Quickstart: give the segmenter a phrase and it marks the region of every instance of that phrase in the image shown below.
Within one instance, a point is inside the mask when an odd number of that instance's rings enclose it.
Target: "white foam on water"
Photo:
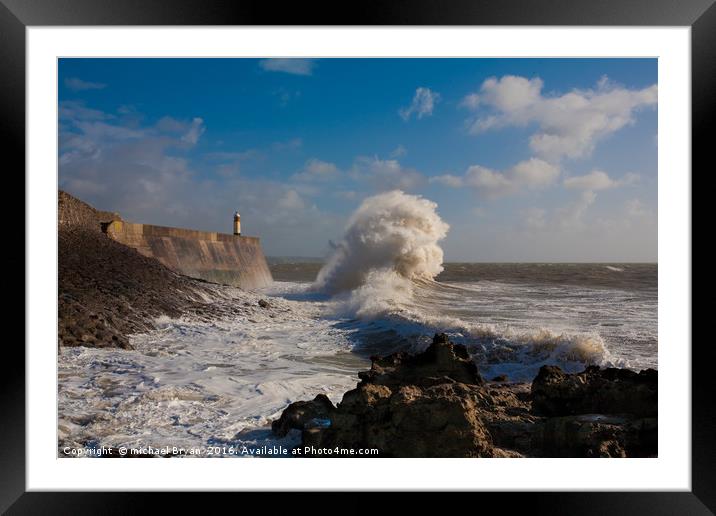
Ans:
[[[62,348],[59,359],[59,425],[61,442],[132,447],[193,446],[224,444],[236,446],[275,441],[267,427],[289,403],[324,393],[335,402],[358,382],[356,372],[367,367],[368,361],[351,354],[350,332],[332,328],[332,322],[319,317],[320,303],[304,303],[271,297],[271,310],[259,308],[252,297],[246,317],[205,321],[196,318],[160,319],[157,330],[131,338],[133,351],[80,348]],[[243,297],[230,302],[243,303]]]

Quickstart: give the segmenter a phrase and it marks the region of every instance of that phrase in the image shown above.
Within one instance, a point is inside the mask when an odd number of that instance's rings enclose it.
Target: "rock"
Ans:
[[[491,382],[505,382],[509,381],[508,375],[502,374],[492,378]]]
[[[285,436],[291,429],[320,428],[326,426],[325,420],[330,426],[330,420],[335,408],[333,404],[327,396],[323,394],[319,394],[311,401],[300,401],[290,404],[283,412],[280,418],[272,423],[272,431],[277,435],[281,437]]]
[[[543,366],[532,384],[533,410],[541,415],[550,416],[560,416],[584,414],[629,414],[640,417],[657,417],[657,371],[649,369],[637,373],[631,370],[611,368],[601,369],[596,366],[590,366],[581,373],[569,375],[556,366]]]
[[[376,448],[382,457],[493,457],[494,453],[491,436],[479,416],[475,400],[471,393],[476,386],[457,383],[448,383],[422,388],[415,385],[403,385],[392,390],[388,386],[363,383],[357,388],[347,393],[332,417],[332,425],[320,431],[312,431],[309,439],[304,439],[304,446],[309,442],[314,446],[324,448]]]
[[[356,388],[346,393],[335,411],[330,412],[330,425],[309,429],[299,423],[291,428],[303,426],[302,445],[326,448],[377,448],[381,457],[490,457],[495,455],[491,436],[478,413],[482,403],[478,394],[484,383],[465,347],[451,343],[445,334],[435,335],[431,346],[424,352],[417,355],[398,353],[382,358],[374,357],[370,371],[359,373],[360,382]],[[275,431],[285,428],[281,421],[292,419],[293,403],[275,424]]]
[[[504,450],[508,449],[528,456],[531,452],[531,440],[535,427],[542,419],[530,413],[531,403],[529,397],[529,384],[496,385],[478,390],[477,398],[479,414],[491,435],[495,446]]]
[[[422,353],[415,355],[410,355],[404,352],[396,353],[383,358],[373,357],[370,371],[359,373],[359,377],[363,382],[389,386],[409,384],[425,387],[450,382],[455,382],[476,385],[484,384],[475,364],[470,357],[465,346],[451,343],[445,334],[436,334],[430,346]]]
[[[550,418],[536,428],[531,445],[540,450],[538,454],[551,457],[653,457],[657,455],[656,418],[637,419],[628,416],[624,417],[607,416],[598,414],[588,414],[584,415],[556,417]]]
[[[269,308],[270,306],[270,305],[266,300],[262,299],[261,298],[258,302],[258,305],[262,308]]]
[[[439,333],[425,352],[415,355],[397,353],[384,357],[373,357],[370,370],[359,373],[360,383],[346,394],[336,408],[321,394],[312,401],[292,403],[271,427],[279,435],[285,435],[292,427],[302,431],[303,456],[329,456],[313,449],[354,449],[376,448],[380,457],[650,457],[657,454],[656,371],[637,373],[629,370],[589,368],[580,374],[568,374],[555,367],[543,367],[532,384],[508,383],[496,379],[489,383],[484,382],[464,347],[451,343],[445,335]]]

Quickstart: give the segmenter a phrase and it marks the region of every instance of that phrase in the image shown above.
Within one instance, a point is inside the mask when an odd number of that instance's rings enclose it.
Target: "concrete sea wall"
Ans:
[[[130,223],[120,220],[113,220],[102,224],[102,230],[109,236],[120,243],[134,248],[142,254],[156,259],[169,268],[185,275],[213,282],[227,284],[246,289],[250,289],[265,286],[273,281],[258,238],[142,224]]]

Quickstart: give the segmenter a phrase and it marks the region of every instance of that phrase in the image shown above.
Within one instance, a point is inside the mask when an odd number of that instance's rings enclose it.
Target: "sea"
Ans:
[[[299,441],[295,431],[280,440],[271,434],[270,425],[288,404],[324,393],[336,403],[358,382],[357,373],[370,367],[370,357],[399,351],[418,352],[428,346],[435,333],[446,333],[453,342],[465,345],[486,380],[505,375],[513,382],[531,382],[542,365],[556,365],[568,372],[579,372],[589,365],[639,369],[658,368],[658,264],[614,263],[445,263],[440,243],[449,229],[437,214],[434,203],[404,194],[366,203],[352,216],[343,239],[326,260],[280,259],[270,260],[274,284],[254,292],[216,285],[216,304],[242,306],[242,316],[158,318],[155,330],[130,338],[135,350],[76,348],[60,348],[58,359],[58,427],[59,457],[69,447],[178,447],[204,450],[200,456],[254,456],[250,451],[276,445],[289,449]],[[260,298],[269,302],[269,310],[257,306]]]

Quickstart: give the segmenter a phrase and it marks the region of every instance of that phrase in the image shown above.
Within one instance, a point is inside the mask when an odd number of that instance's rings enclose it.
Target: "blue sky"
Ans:
[[[447,261],[657,261],[657,61],[648,59],[61,59],[59,66],[59,187],[102,209],[112,210],[133,221],[229,232],[233,210],[241,211],[244,234],[259,235],[268,256],[323,256],[329,249],[329,240],[339,240],[348,217],[366,196],[396,188],[436,201],[440,216],[452,226],[443,245]]]

